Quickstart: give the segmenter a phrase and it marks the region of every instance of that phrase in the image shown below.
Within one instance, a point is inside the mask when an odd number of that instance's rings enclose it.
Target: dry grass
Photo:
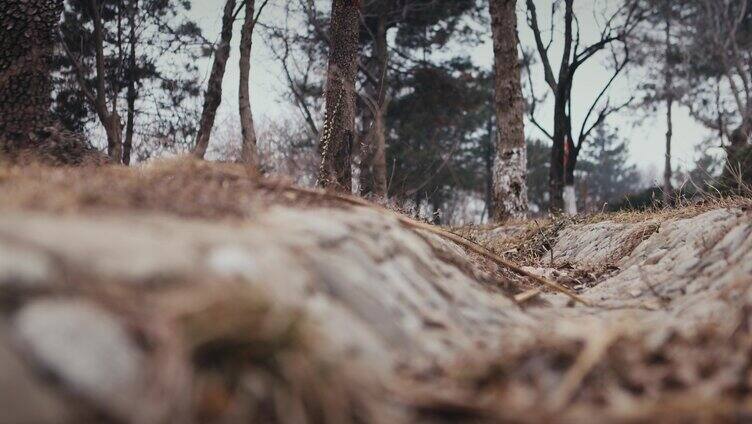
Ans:
[[[0,196],[3,200],[0,207],[7,208],[65,213],[110,211],[147,212],[157,212],[177,215],[181,217],[217,220],[238,220],[252,217],[257,210],[275,204],[298,204],[302,207],[318,203],[332,203],[324,199],[292,194],[284,190],[291,185],[287,180],[260,179],[241,165],[215,163],[179,158],[154,163],[143,167],[106,166],[102,167],[52,168],[40,165],[22,166],[12,166],[0,168]]]

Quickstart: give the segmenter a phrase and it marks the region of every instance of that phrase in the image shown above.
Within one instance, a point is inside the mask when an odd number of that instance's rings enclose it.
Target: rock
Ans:
[[[127,419],[137,406],[144,372],[142,354],[114,316],[90,302],[79,300],[38,300],[24,307],[15,318],[15,330],[20,339],[29,350],[32,356],[41,366],[60,378],[66,389],[91,401],[122,419]]]

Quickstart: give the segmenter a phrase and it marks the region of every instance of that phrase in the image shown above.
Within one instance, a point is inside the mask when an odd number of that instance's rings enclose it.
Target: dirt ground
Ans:
[[[500,227],[438,229],[360,200],[294,187],[284,179],[260,179],[238,165],[175,160],[132,169],[115,167],[53,168],[32,165],[0,168],[0,408],[12,422],[602,422],[744,422],[752,419],[752,293],[752,202],[744,199],[711,200],[671,210],[518,222]]]

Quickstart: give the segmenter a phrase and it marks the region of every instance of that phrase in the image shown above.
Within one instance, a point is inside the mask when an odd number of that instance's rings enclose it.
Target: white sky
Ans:
[[[665,147],[665,110],[659,109],[652,115],[627,109],[609,118],[608,124],[619,129],[619,135],[629,142],[632,162],[637,164],[643,170],[657,177],[662,173]],[[282,96],[286,89],[279,64],[275,61],[261,36],[259,31],[255,31],[253,44],[251,78],[251,98],[254,117],[257,122],[267,120],[279,120],[291,113],[296,113]],[[612,71],[604,64],[605,56],[595,56],[577,72],[573,89],[574,128],[579,129],[579,122],[604,82],[610,77]],[[693,147],[707,138],[710,132],[690,118],[686,109],[682,107],[674,110],[673,164],[675,169],[692,167],[695,152]],[[234,117],[237,110],[238,86],[238,48],[240,23],[236,23],[231,55],[223,83],[223,99],[218,123],[222,123],[222,118]],[[223,0],[203,0],[194,2],[191,15],[203,29],[207,38],[213,41],[219,38]],[[613,4],[614,0],[582,0],[577,3],[584,44],[587,39],[597,36],[600,21],[593,12],[593,4],[606,5]],[[620,77],[611,90],[614,103],[627,98],[639,82],[634,74]],[[490,69],[493,59],[491,40],[487,37],[482,45],[470,50],[471,59],[478,65]],[[523,1],[518,0],[518,17],[521,42],[525,48],[532,48],[534,44],[532,33],[526,25]],[[261,16],[260,21],[272,24],[275,19],[282,19],[281,6],[285,0],[271,0]],[[536,0],[541,28],[549,28],[547,15],[551,7],[551,0]],[[552,104],[539,105],[537,118],[550,132]],[[545,88],[540,64],[536,63],[532,71],[537,93],[542,94]],[[529,122],[526,127],[529,136],[544,138]],[[555,42],[551,52],[554,69],[558,66],[556,58],[560,56]],[[202,72],[207,78],[211,64],[209,60],[202,62]],[[315,0],[324,4],[330,0]]]

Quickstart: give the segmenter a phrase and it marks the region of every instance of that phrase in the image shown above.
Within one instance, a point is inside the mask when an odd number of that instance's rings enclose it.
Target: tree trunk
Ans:
[[[122,127],[120,120],[120,115],[114,110],[104,116],[103,121],[104,128],[107,136],[108,146],[108,154],[111,163],[120,164],[123,156]]]
[[[495,105],[498,133],[496,153],[493,174],[493,186],[494,208],[491,215],[495,221],[504,221],[510,218],[519,218],[524,217],[528,209],[526,178],[526,165],[527,165],[523,115],[524,107],[520,77],[520,68],[517,45],[518,37],[517,33],[516,0],[491,0],[490,4],[495,62],[494,66],[495,76]]]
[[[673,122],[672,118],[673,106],[673,80],[672,67],[669,62],[671,51],[671,26],[670,18],[667,17],[665,31],[665,76],[666,110],[667,131],[666,132],[666,146],[663,187],[663,203],[664,207],[670,206],[673,200],[673,190],[671,181],[672,177],[671,156],[671,146],[673,131]]]
[[[106,133],[108,147],[107,151],[111,163],[122,164],[122,127],[117,109],[117,96],[113,94],[111,111],[108,110],[107,99],[105,62],[104,53],[104,30],[100,12],[98,0],[91,0],[90,3],[92,22],[93,22],[96,54],[96,78],[97,92],[94,107]]]
[[[671,156],[672,158],[671,150],[671,146],[673,130],[672,114],[673,104],[673,99],[670,94],[666,101],[667,112],[666,116],[667,120],[666,145],[666,149],[663,188],[663,203],[665,208],[672,204],[673,200],[673,189],[671,181],[672,177]]]
[[[245,7],[245,17],[241,33],[240,53],[239,102],[239,110],[242,134],[242,161],[247,165],[257,166],[257,143],[250,101],[250,90],[249,77],[251,64],[250,63],[252,44],[252,38],[254,26],[254,0],[247,0]]]
[[[571,132],[568,132],[564,146],[564,162],[565,176],[564,180],[565,184],[563,193],[564,207],[564,211],[566,214],[574,216],[578,213],[577,198],[577,193],[575,187],[575,172],[577,163],[578,151],[575,146],[571,136]],[[570,128],[571,122],[571,118],[567,117],[567,128]]]
[[[207,150],[217,111],[222,99],[222,82],[230,52],[230,45],[234,20],[233,12],[235,8],[236,0],[226,0],[223,15],[220,42],[215,51],[214,60],[207,89],[205,95],[202,115],[193,153],[196,157],[203,158]]]
[[[19,147],[31,138],[35,138],[35,133],[52,123],[50,111],[52,87],[50,63],[59,17],[63,9],[63,0],[2,0],[0,7],[0,146],[10,147],[14,143],[20,143]]]
[[[360,0],[332,0],[332,11],[330,35],[331,42],[327,75],[326,94],[326,116],[319,147],[321,158],[318,185],[348,192],[352,190],[351,154],[355,128],[355,83],[357,70]]]
[[[554,127],[553,142],[551,150],[551,154],[549,176],[550,211],[556,213],[564,210],[564,202],[563,195],[566,171],[565,166],[565,147],[567,139],[566,122],[566,112],[563,98],[557,93],[554,110]]]
[[[135,103],[137,95],[135,84],[137,68],[136,57],[136,20],[138,9],[138,0],[133,0],[130,7],[129,14],[130,14],[129,21],[130,28],[129,39],[129,55],[128,76],[127,99],[127,106],[126,129],[125,140],[123,144],[123,153],[122,162],[126,165],[130,165],[134,131],[135,109]]]
[[[488,214],[489,222],[492,218],[492,214],[494,210],[493,193],[493,173],[494,151],[494,144],[496,140],[496,134],[494,131],[493,118],[489,117],[487,124],[487,133],[488,139],[484,151],[484,162],[486,175],[485,200],[485,208]]]
[[[382,198],[387,196],[387,179],[385,149],[386,137],[385,117],[388,106],[388,100],[386,96],[386,77],[388,58],[387,31],[387,10],[385,5],[379,11],[377,30],[374,42],[373,73],[379,80],[379,85],[371,81],[367,95],[377,103],[369,108],[371,116],[370,127],[366,136],[363,140],[361,152],[360,191],[363,196],[373,195]]]

